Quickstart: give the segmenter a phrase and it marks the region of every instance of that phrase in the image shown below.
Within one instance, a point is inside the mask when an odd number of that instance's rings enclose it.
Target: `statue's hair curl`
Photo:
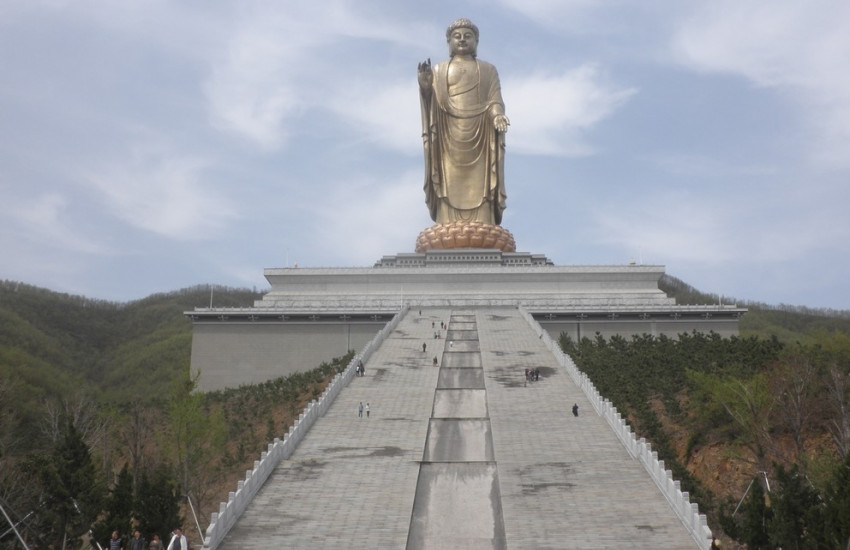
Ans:
[[[452,23],[447,29],[446,34],[446,38],[449,39],[453,31],[460,28],[468,28],[472,30],[475,36],[476,40],[479,40],[479,30],[477,26],[470,20],[466,18],[459,18]]]

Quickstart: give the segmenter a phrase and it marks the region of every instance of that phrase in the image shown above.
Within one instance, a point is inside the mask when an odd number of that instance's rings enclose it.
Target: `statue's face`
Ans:
[[[458,28],[451,32],[448,40],[450,55],[470,55],[475,56],[477,49],[477,40],[472,29],[466,28]]]

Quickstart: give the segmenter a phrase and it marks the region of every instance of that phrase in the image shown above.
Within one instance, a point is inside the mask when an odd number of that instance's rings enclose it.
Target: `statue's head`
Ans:
[[[452,23],[448,28],[446,32],[446,36],[449,47],[449,52],[452,57],[458,54],[464,54],[476,56],[479,37],[479,31],[476,25],[466,18],[459,18]]]

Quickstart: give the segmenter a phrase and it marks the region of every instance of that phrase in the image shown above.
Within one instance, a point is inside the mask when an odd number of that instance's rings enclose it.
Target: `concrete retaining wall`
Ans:
[[[198,387],[200,391],[206,392],[252,384],[257,384],[304,370],[346,354],[351,349],[358,350],[368,343],[386,323],[345,322],[281,322],[277,323],[257,322],[194,322],[190,372],[201,372]]]
[[[582,390],[597,413],[605,418],[630,455],[641,462],[677,515],[690,532],[701,549],[709,550],[712,537],[711,531],[708,527],[705,515],[699,513],[698,504],[690,502],[688,492],[681,490],[679,481],[672,480],[672,472],[666,469],[663,461],[658,459],[657,452],[652,451],[651,446],[644,438],[637,439],[631,428],[610,401],[601,396],[587,375],[580,371],[570,357],[563,352],[555,339],[535,321],[528,312],[520,308],[522,314],[533,328],[541,335],[541,339],[568,373],[573,380]]]
[[[405,307],[354,357],[342,373],[337,374],[319,398],[310,402],[282,440],[278,438],[268,445],[268,450],[261,453],[260,460],[254,462],[254,469],[246,471],[245,479],[238,482],[236,491],[229,493],[228,501],[220,503],[219,512],[211,514],[211,521],[205,533],[203,550],[214,550],[218,547],[273,471],[281,461],[289,458],[317,419],[325,414],[336,397],[355,375],[355,367],[361,359],[365,364],[373,353],[396,327],[409,308]]]

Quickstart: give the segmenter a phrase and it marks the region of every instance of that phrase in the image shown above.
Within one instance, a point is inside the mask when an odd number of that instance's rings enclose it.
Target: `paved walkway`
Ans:
[[[594,412],[588,401],[516,310],[479,310],[477,315],[495,454],[498,467],[507,544],[509,549],[694,549],[698,547],[640,463],[629,456],[604,419]],[[524,385],[525,367],[541,369],[540,381]],[[571,411],[572,404],[579,404],[579,417],[574,417]]]
[[[642,467],[630,458],[604,420],[593,412],[588,402],[515,309],[476,309],[475,314],[504,524],[507,549],[696,549],[696,545]],[[442,322],[450,322],[451,309],[411,310],[366,365],[366,376],[357,378],[340,394],[324,418],[319,419],[290,460],[281,463],[220,547],[225,550],[310,549],[404,549],[407,545],[417,484],[441,369],[432,367],[434,355],[441,359],[449,340],[432,338]],[[540,368],[542,380],[524,385],[524,368]],[[358,417],[358,403],[370,404],[370,417]],[[576,419],[569,410],[577,402],[581,415]]]

